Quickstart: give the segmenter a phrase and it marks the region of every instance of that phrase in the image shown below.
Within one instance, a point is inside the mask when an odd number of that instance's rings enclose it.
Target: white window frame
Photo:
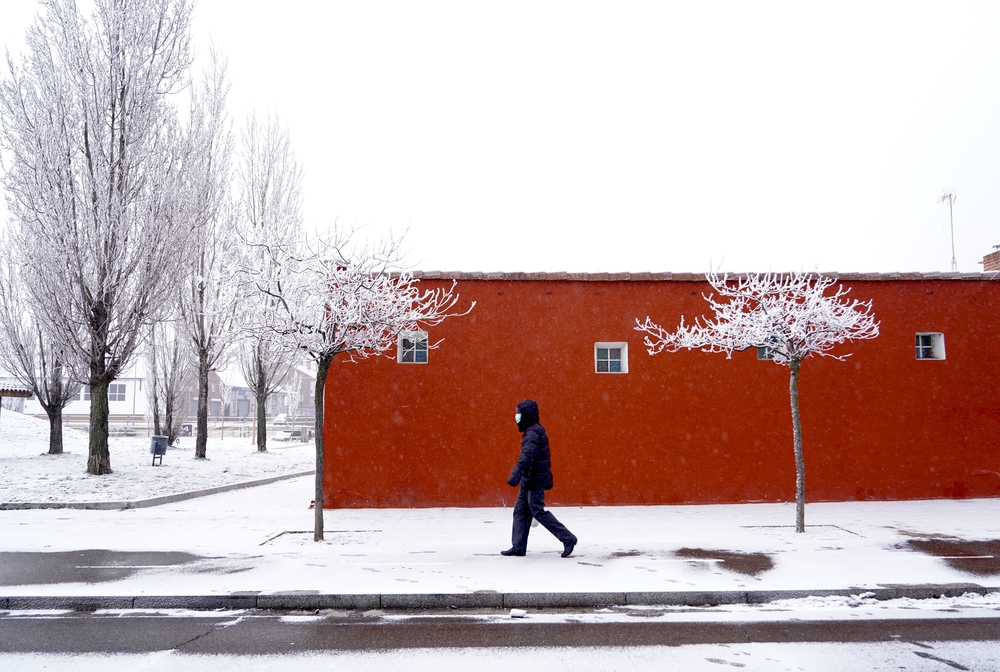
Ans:
[[[920,361],[940,361],[946,359],[944,334],[940,332],[917,332],[915,336],[915,351],[916,359]],[[928,336],[930,341],[930,345],[924,345]],[[928,348],[930,356],[921,356],[928,353]]]
[[[109,402],[114,401],[125,401],[127,396],[125,383],[110,383],[108,387],[108,398]],[[115,391],[111,391],[113,387]],[[121,398],[119,399],[119,394]]]
[[[594,347],[594,372],[600,374],[608,374],[615,375],[628,373],[628,346],[627,342],[595,342]],[[599,362],[609,362],[609,370],[610,368],[610,362],[618,360],[611,360],[608,352],[609,358],[602,360],[597,357],[601,349],[611,350],[612,349],[620,349],[621,353],[621,371],[601,371]]]
[[[404,364],[427,364],[429,360],[429,341],[428,332],[418,330],[416,331],[406,331],[400,333],[397,342],[397,363]],[[408,340],[414,343],[414,347],[411,349],[404,348],[404,340]],[[407,352],[412,352],[414,356],[411,361],[405,361],[404,358]],[[419,361],[419,355],[422,351],[424,355],[423,361]],[[421,341],[424,347],[421,349],[416,347]]]

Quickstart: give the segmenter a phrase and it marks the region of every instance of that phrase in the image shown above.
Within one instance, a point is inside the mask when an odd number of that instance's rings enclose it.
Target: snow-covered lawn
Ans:
[[[113,475],[93,476],[86,474],[88,438],[85,432],[72,428],[64,429],[64,454],[48,456],[49,425],[46,421],[5,409],[0,414],[0,502],[65,502],[132,501],[310,470],[315,466],[314,444],[269,438],[267,453],[259,453],[248,437],[209,438],[206,460],[194,458],[194,438],[181,438],[165,455],[161,465],[153,466],[149,450],[150,440],[143,427],[138,436],[113,436],[109,442]]]

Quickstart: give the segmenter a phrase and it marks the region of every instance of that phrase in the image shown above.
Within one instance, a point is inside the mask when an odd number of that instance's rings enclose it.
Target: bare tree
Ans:
[[[297,371],[291,371],[290,378],[284,387],[287,409],[286,413],[290,423],[294,424],[301,412],[303,375]]]
[[[871,311],[871,301],[864,302],[847,298],[849,290],[840,285],[828,295],[825,291],[838,281],[835,277],[798,272],[786,275],[767,273],[741,276],[734,280],[710,272],[706,279],[722,300],[715,300],[711,294],[705,297],[715,315],[714,320],[696,318],[694,324],[685,326],[683,317],[677,331],[667,331],[647,317],[644,323],[637,322],[636,330],[646,334],[645,343],[651,356],[665,350],[672,352],[682,349],[699,349],[705,352],[721,352],[731,357],[733,352],[753,348],[763,348],[762,355],[779,365],[788,366],[790,371],[789,387],[793,432],[793,445],[796,467],[796,532],[805,532],[805,478],[798,389],[801,362],[811,355],[825,356],[843,361],[849,354],[832,354],[834,346],[850,341],[876,338],[879,333],[879,325]]]
[[[0,361],[16,380],[31,390],[48,417],[50,425],[49,454],[63,454],[62,411],[78,393],[82,385],[67,378],[69,366],[64,365],[67,355],[56,340],[51,337],[32,316],[32,311],[16,269],[16,252],[5,238],[0,245]]]
[[[251,335],[242,342],[237,358],[238,366],[256,400],[256,440],[258,452],[266,452],[266,403],[271,394],[281,387],[289,370],[287,363],[290,359],[289,355],[272,341],[256,336]]]
[[[191,258],[192,264],[180,296],[181,315],[196,362],[198,396],[195,449],[195,458],[205,458],[207,450],[210,372],[223,366],[236,332],[233,328],[237,284],[231,279],[236,252],[236,238],[232,227],[234,213],[230,197],[231,159],[233,139],[225,107],[229,86],[225,62],[213,52],[211,64],[200,85],[193,90],[188,131],[194,159],[190,162],[184,178],[189,218],[195,229]]]
[[[192,227],[181,211],[178,184],[188,157],[169,96],[180,88],[190,63],[189,42],[191,6],[188,0],[94,0],[90,18],[80,15],[74,0],[42,0],[43,11],[27,32],[28,53],[20,68],[8,57],[9,76],[0,87],[0,140],[7,159],[3,177],[8,207],[17,226],[15,240],[32,277],[24,280],[38,319],[80,366],[71,376],[89,383],[92,391],[87,472],[103,475],[112,471],[108,443],[108,387],[132,361],[144,330],[175,290],[172,266],[183,253]]]
[[[449,317],[467,314],[475,304],[461,312],[453,312],[458,300],[454,281],[450,288],[421,291],[418,281],[408,271],[400,271],[400,241],[391,238],[376,245],[351,246],[351,234],[334,227],[329,237],[257,246],[272,262],[265,267],[272,271],[265,275],[248,268],[246,283],[269,299],[273,309],[254,314],[254,327],[261,338],[287,350],[303,354],[316,362],[315,403],[315,435],[316,459],[314,540],[323,540],[324,398],[327,375],[335,356],[345,352],[355,359],[379,355],[394,347],[402,333],[416,331],[420,325],[434,325]]]
[[[273,246],[283,249],[288,243],[301,238],[302,218],[302,171],[292,151],[289,135],[276,118],[269,118],[262,124],[252,114],[243,132],[237,177],[240,193],[236,227],[242,247],[240,267],[258,278],[277,278],[281,271],[267,251]],[[244,343],[239,356],[239,364],[248,385],[256,397],[257,415],[256,419],[258,452],[266,452],[266,407],[268,396],[281,386],[290,366],[288,352],[256,334],[251,334]],[[252,289],[242,294],[238,311],[238,321],[244,333],[257,314],[274,310],[277,299]]]
[[[220,376],[220,382],[219,389],[221,400],[222,428],[221,439],[224,439],[225,421],[227,415],[232,415],[233,411],[231,407],[233,400],[233,391],[235,387],[232,381],[224,377]]]
[[[173,445],[178,437],[190,404],[189,393],[193,370],[186,336],[175,321],[164,320],[150,327],[146,348],[146,359],[148,379],[147,393],[149,401],[149,412],[154,424],[154,433],[168,437],[168,445]]]

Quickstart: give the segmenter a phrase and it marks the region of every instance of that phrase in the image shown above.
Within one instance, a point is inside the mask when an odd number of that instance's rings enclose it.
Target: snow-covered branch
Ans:
[[[705,296],[715,319],[697,318],[689,325],[683,320],[675,331],[668,331],[648,317],[642,322],[637,321],[637,330],[646,334],[644,342],[650,354],[683,349],[699,349],[706,352],[732,353],[750,348],[767,348],[770,357],[778,364],[801,361],[812,354],[842,359],[850,355],[831,352],[836,345],[851,341],[875,338],[879,332],[879,324],[871,311],[871,302],[852,299],[847,296],[850,290],[840,285],[828,292],[838,281],[833,277],[799,272],[784,275],[770,273],[745,275],[734,279],[712,273],[706,277],[715,293]]]
[[[383,353],[395,346],[399,334],[417,329],[421,325],[434,325],[449,317],[467,314],[469,310],[455,310],[459,299],[454,286],[423,291],[410,272],[400,269],[399,241],[391,238],[378,243],[351,247],[352,232],[335,227],[330,234],[270,245],[261,251],[269,258],[260,273],[250,269],[246,277],[248,286],[273,300],[274,310],[244,316],[256,333],[291,350],[300,352],[317,361],[341,353],[362,358]],[[274,268],[277,272],[267,275]]]

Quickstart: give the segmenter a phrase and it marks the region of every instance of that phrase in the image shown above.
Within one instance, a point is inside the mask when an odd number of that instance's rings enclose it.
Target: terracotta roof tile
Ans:
[[[0,397],[21,397],[26,398],[31,396],[32,392],[28,389],[18,384],[10,383],[0,382]]]

